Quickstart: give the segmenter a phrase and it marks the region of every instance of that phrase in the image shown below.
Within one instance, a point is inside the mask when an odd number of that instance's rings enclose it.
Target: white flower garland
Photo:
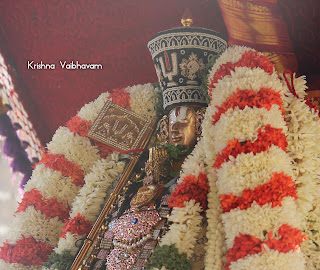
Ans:
[[[85,174],[85,185],[81,188],[74,185],[69,177],[63,177],[62,173],[45,167],[43,164],[38,165],[34,171],[31,179],[26,186],[26,191],[36,190],[47,199],[56,199],[61,203],[72,203],[71,218],[75,216],[79,213],[83,214],[86,220],[94,222],[101,209],[101,205],[104,201],[108,186],[120,175],[124,168],[124,163],[118,160],[120,155],[117,152],[110,155],[105,159],[100,158],[97,147],[91,145],[89,139],[75,134],[65,127],[60,127],[56,132],[51,141],[47,146],[51,154],[63,155],[70,161],[80,166]],[[32,207],[28,207],[25,211],[17,214],[13,222],[12,230],[9,234],[8,242],[12,244],[21,239],[23,235],[28,236],[32,236],[37,240],[49,243],[52,247],[56,246],[63,224],[57,217],[49,219]],[[147,94],[143,102],[149,102],[152,95],[156,96],[156,91],[151,84],[135,86],[127,89],[132,94],[130,101],[134,111],[148,117],[156,115],[154,106],[154,102],[150,104],[142,103],[139,99]],[[79,111],[78,116],[87,121],[92,122],[98,115],[106,100],[111,97],[109,93],[103,93],[96,100],[86,105]],[[61,252],[66,249],[75,254],[74,245],[79,236],[66,232],[66,238],[60,238],[56,251]],[[21,264],[9,263],[0,260],[0,269],[41,269],[41,267],[31,266],[22,266]]]
[[[304,262],[303,253],[291,252],[285,253],[280,253],[274,250],[269,250],[269,251],[262,253],[256,254],[248,257],[248,258],[237,260],[239,261],[231,263],[231,268],[235,270],[272,270],[279,269],[283,270],[304,269]]]
[[[207,111],[203,126],[203,135],[194,152],[200,155],[190,155],[183,165],[183,171],[179,182],[187,175],[206,171],[210,186],[207,215],[208,219],[208,243],[206,261],[206,269],[221,269],[226,247],[224,247],[224,234],[220,217],[222,216],[225,224],[231,225],[226,230],[228,247],[233,246],[233,241],[238,232],[249,233],[262,240],[267,240],[259,226],[271,231],[277,230],[284,223],[300,229],[302,216],[300,210],[314,208],[305,219],[310,220],[304,230],[310,234],[312,230],[320,232],[319,218],[320,208],[320,200],[314,201],[314,196],[320,189],[314,185],[318,182],[319,169],[320,165],[318,139],[320,135],[319,117],[304,103],[293,97],[284,82],[279,80],[276,73],[268,74],[260,68],[236,67],[232,74],[221,78],[215,86],[213,100]],[[261,207],[254,202],[251,208],[244,211],[235,209],[226,214],[221,215],[219,194],[232,193],[239,197],[245,189],[253,189],[260,185],[268,182],[272,174],[282,172],[296,180],[299,199],[295,201],[290,197],[284,198],[281,205],[273,208],[267,204]],[[223,163],[217,175],[212,167],[218,149],[222,150],[230,139],[235,138],[242,140],[254,140],[258,129],[268,123],[275,128],[282,129],[287,136],[288,146],[287,154],[277,146],[271,146],[268,151],[259,153],[255,155],[251,153],[238,155],[235,159],[229,155],[230,161]],[[287,126],[284,122],[278,105],[273,105],[271,110],[245,108],[243,113],[237,108],[228,110],[219,120],[222,124],[217,123],[224,132],[216,132],[212,127],[212,120],[211,116],[217,112],[216,106],[222,105],[226,98],[237,92],[237,89],[251,89],[257,93],[262,88],[279,91],[285,106],[286,114],[286,120],[290,120]],[[250,256],[231,263],[231,269],[303,269],[305,264],[303,254],[297,251],[284,254],[274,250]],[[234,47],[219,58],[210,73],[212,77],[221,65],[229,61],[234,63],[240,60],[241,54],[252,49],[241,47]],[[187,245],[188,257],[193,246],[186,241],[182,242],[183,237],[179,236],[179,226],[173,226],[164,238],[166,244],[179,243],[178,248],[182,253],[183,245]],[[320,260],[317,252],[313,250],[315,246],[310,239],[302,244],[302,248],[308,256],[308,265],[320,267]],[[186,218],[185,209],[175,207],[171,218],[178,222]],[[305,82],[300,79],[295,79],[294,83],[300,98],[305,96]],[[311,239],[320,245],[320,235],[316,233]],[[292,157],[298,156],[299,161],[292,166],[292,160],[288,157],[288,153]],[[256,121],[259,115],[263,115],[263,124]],[[238,125],[245,122],[237,132]],[[234,121],[229,119],[234,116]],[[260,222],[255,218],[260,217]],[[292,122],[289,118],[295,118]]]
[[[232,49],[232,53],[228,53],[230,52],[230,49],[221,54],[221,55],[216,61],[214,65],[209,73],[209,78],[213,78],[214,75],[221,66],[222,65],[228,62],[235,63],[239,61],[244,53],[251,50],[250,48],[242,46],[234,46]]]
[[[102,108],[107,100],[109,99],[110,93],[106,92],[107,93],[102,93],[97,99],[83,106],[80,110],[77,115],[78,116],[83,119],[87,121],[94,121],[97,117]]]
[[[316,112],[307,105],[303,99],[306,95],[306,81],[304,76],[298,78],[294,78],[293,84],[299,99],[292,95],[288,95],[285,105],[285,116],[288,123],[288,144],[287,153],[291,156],[294,161],[293,166],[293,170],[296,177],[298,196],[297,206],[304,215],[303,225],[303,229],[307,236],[307,240],[302,243],[302,252],[306,255],[307,265],[307,269],[320,269],[320,252],[318,247],[320,246],[320,202],[319,198],[320,188],[320,146],[318,142],[320,141],[320,119]]]
[[[281,112],[278,105],[273,105],[269,111],[265,108],[251,108],[247,107],[242,110],[237,107],[233,109],[233,108],[230,109],[220,117],[219,121],[216,123],[215,128],[212,135],[214,139],[213,144],[217,152],[221,152],[228,145],[228,141],[235,139],[237,139],[242,142],[245,141],[254,141],[257,139],[258,131],[261,127],[268,125],[268,124],[275,128],[282,129],[285,133],[287,128],[283,120]]]
[[[213,126],[210,117],[217,112],[216,106],[221,105],[227,97],[238,90],[253,89],[253,91],[258,91],[262,88],[270,89],[280,91],[282,96],[287,92],[281,82],[275,75],[271,76],[259,68],[255,68],[249,71],[248,68],[236,68],[231,73],[218,81],[212,94],[212,102],[207,111],[206,118],[209,119],[204,127],[205,132],[204,137],[208,136],[207,143],[212,145],[213,153],[218,153],[227,146],[227,142],[234,138],[238,138],[241,142],[250,141],[255,141],[257,132],[260,127],[269,124],[274,128],[281,129],[283,133],[287,131],[286,124],[283,120],[281,113],[278,106],[274,106],[274,110],[278,110],[278,113],[274,112],[275,119],[268,117],[269,120],[263,120],[268,114],[272,115],[272,112],[267,112],[257,108],[246,108],[241,112],[237,109],[230,109],[223,115],[221,115],[219,121]],[[295,228],[301,228],[298,212],[292,198],[285,198],[282,202],[282,206],[273,208],[268,204],[259,207],[255,202],[247,210],[234,209],[222,215],[228,248],[232,247],[235,238],[239,233],[252,235],[264,241],[263,231],[273,231],[282,225],[287,224],[291,225]],[[233,158],[229,156],[230,160],[227,165],[230,172],[223,168],[217,170],[218,174],[217,193],[225,195],[224,191],[241,194],[244,189],[265,183],[266,178],[246,177],[235,185],[235,190],[233,187],[236,181],[228,182],[229,178],[239,178],[238,174],[239,164],[235,165],[235,161],[239,162],[240,157]],[[249,49],[240,47],[234,47],[228,49],[217,61],[213,67],[210,76],[212,78],[217,70],[226,62],[230,62],[234,63],[240,60],[242,54]],[[248,173],[254,172],[256,176],[263,173],[258,170],[262,167],[264,171],[271,169],[270,164],[263,164],[264,162],[260,160],[257,167],[253,170],[247,170]],[[234,261],[230,266],[231,269],[249,269],[251,255],[241,259],[243,260],[241,268],[234,267]],[[290,160],[284,152],[279,155],[287,158],[284,164],[290,176],[294,175],[288,166]],[[206,260],[206,269],[221,269],[221,264],[218,266],[212,265]],[[253,158],[253,154],[247,154],[246,162],[257,165]],[[215,243],[208,243],[208,250],[215,247]],[[304,259],[298,264],[303,266],[297,269],[303,269]],[[283,215],[276,215],[277,211],[285,215],[285,221]],[[213,209],[217,217],[218,210]],[[273,258],[266,255],[266,260]],[[225,178],[223,176],[228,173],[229,177]],[[259,158],[265,158],[261,154]],[[232,169],[232,165],[238,168]],[[245,172],[240,175],[245,176]],[[291,200],[291,204],[286,203]],[[271,155],[268,159],[272,159]],[[249,183],[245,182],[249,179]],[[222,186],[222,190],[218,189]],[[266,217],[270,217],[269,221]],[[261,222],[257,222],[260,218]]]
[[[98,153],[98,149],[92,146],[89,139],[81,136],[72,132],[66,127],[59,127],[53,137],[51,142],[47,144],[48,150],[53,154],[61,154],[65,156],[68,160],[80,166],[80,168],[84,170],[85,173],[88,173],[93,165],[100,157]]]
[[[181,171],[178,183],[181,183],[184,177],[188,175],[192,174],[198,177],[200,172],[206,174],[206,165],[204,160],[205,156],[204,140],[200,140],[195,147],[190,155],[186,158],[181,167]]]
[[[25,192],[29,192],[33,189],[38,190],[45,198],[49,199],[53,198],[57,199],[61,203],[67,203],[71,204],[70,199],[75,197],[80,188],[73,184],[72,180],[68,177],[63,177],[61,172],[53,170],[49,168],[46,168],[44,164],[39,164],[33,172],[32,176],[25,186],[24,189]]]
[[[174,223],[169,227],[169,231],[161,238],[160,246],[167,245],[171,245],[175,244],[180,253],[186,253],[189,259],[192,257],[193,252],[197,239],[202,228],[201,227],[203,217],[200,213],[204,211],[195,200],[190,200],[189,202],[185,202],[185,207],[174,207],[168,220]],[[183,163],[178,183],[182,183],[185,176],[192,175],[198,177],[200,173],[206,174],[206,167],[204,159],[205,155],[203,140],[200,140],[192,152]]]
[[[218,180],[216,183],[220,194],[227,194],[232,192],[235,196],[240,196],[244,189],[255,189],[258,185],[267,183],[271,178],[272,174],[284,172],[284,173],[293,177],[291,160],[289,160],[283,150],[276,146],[271,146],[268,151],[268,153],[262,152],[254,155],[253,153],[244,154],[240,154],[235,158],[230,159],[230,161],[223,163],[221,168],[218,172],[218,179],[224,179],[224,181]]]
[[[279,91],[283,99],[284,97],[284,93],[288,92],[287,87],[279,80],[277,80],[278,74],[274,73],[270,75],[260,68],[251,69],[247,67],[236,67],[234,71],[231,72],[231,75],[223,77],[215,86],[214,93],[214,99],[212,99],[211,104],[213,106],[212,110],[212,115],[217,112],[217,108],[214,106],[221,106],[225,101],[228,97],[232,96],[233,93],[237,93],[237,89],[251,89],[255,92],[257,92],[262,88],[271,89]]]
[[[173,222],[169,230],[162,239],[160,246],[165,245],[170,245],[174,244],[178,249],[180,253],[186,253],[189,258],[191,258],[196,240],[198,234],[201,229],[200,225],[203,217],[199,214],[202,210],[199,204],[192,200],[188,201],[190,202],[185,202],[185,207],[180,207],[182,208],[175,207],[172,212],[168,220]]]
[[[130,94],[130,103],[131,109],[137,113],[138,114],[143,115],[147,117],[156,117],[156,113],[155,108],[157,101],[156,97],[155,99],[155,94],[160,90],[156,88],[155,89],[151,83],[146,83],[148,84],[141,85],[137,85],[130,87],[126,88],[126,89]]]
[[[117,154],[113,156],[113,160],[108,161],[103,159],[99,160],[93,165],[92,170],[85,178],[85,184],[80,190],[78,196],[74,200],[70,216],[71,219],[77,216],[78,213],[93,224],[101,210],[101,206],[103,205],[108,188],[117,178],[123,171],[125,166],[125,162],[117,162]],[[68,231],[66,239],[62,238],[59,239],[58,247],[54,250],[61,254],[65,249],[70,250],[72,255],[75,255],[78,249],[74,244],[78,239],[85,237],[85,235],[70,234]]]
[[[235,237],[239,236],[239,232],[243,234],[249,234],[263,241],[267,240],[267,235],[264,234],[264,231],[270,232],[271,231],[275,232],[284,224],[290,225],[291,227],[298,228],[301,226],[301,216],[298,215],[296,211],[296,205],[294,199],[290,197],[285,197],[282,202],[282,206],[271,207],[271,204],[267,204],[260,206],[255,202],[252,203],[251,207],[245,210],[241,210],[238,208],[234,209],[229,212],[222,215],[222,218],[224,225],[226,237],[226,242],[227,248],[231,248],[233,246]]]
[[[10,240],[9,243],[13,243],[21,239],[23,234],[26,238],[32,236],[36,239],[44,243],[47,243],[51,246],[57,246],[57,235],[59,235],[63,227],[64,223],[58,219],[58,217],[51,218],[49,219],[39,211],[35,210],[33,206],[29,206],[24,212],[15,213],[15,217],[10,224],[14,230],[9,231],[8,236]]]
[[[205,147],[205,164],[207,164],[208,180],[210,188],[207,196],[208,204],[208,208],[206,212],[208,226],[206,235],[208,240],[206,248],[205,265],[205,270],[218,270],[222,269],[223,258],[226,252],[225,241],[225,236],[222,222],[221,217],[222,211],[220,208],[220,201],[218,191],[216,184],[217,179],[217,175],[213,166],[214,162],[216,158],[216,153],[213,142],[212,123],[212,116],[216,108],[210,104],[206,111],[203,123],[203,130],[202,134]]]

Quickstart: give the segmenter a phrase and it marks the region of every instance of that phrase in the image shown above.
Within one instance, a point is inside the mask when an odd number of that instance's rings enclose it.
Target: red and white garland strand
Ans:
[[[219,59],[213,68],[209,78],[211,82],[209,89],[212,99],[207,115],[211,115],[212,127],[210,128],[214,150],[217,155],[213,165],[217,173],[217,180],[216,184],[220,200],[220,207],[223,211],[222,218],[226,240],[227,253],[225,268],[230,269],[303,269],[305,262],[302,253],[299,248],[305,238],[301,230],[300,217],[295,202],[297,195],[295,179],[290,165],[291,159],[286,153],[287,143],[286,139],[287,127],[285,122],[282,98],[288,91],[277,77],[273,66],[266,57],[253,50],[242,47],[235,47],[227,50]]]
[[[293,170],[296,177],[298,196],[297,204],[300,211],[304,214],[303,225],[303,230],[307,235],[307,240],[302,243],[302,252],[306,255],[307,269],[320,269],[320,252],[319,248],[320,244],[320,202],[319,198],[320,188],[320,146],[318,142],[320,141],[320,119],[317,112],[310,108],[304,99],[306,87],[306,81],[304,77],[294,78],[293,83],[298,98],[290,94],[285,102],[286,118],[288,129],[288,134],[287,139],[288,143],[287,152],[293,160]]]
[[[161,241],[160,246],[175,244],[179,251],[187,254],[190,259],[192,255],[194,247],[196,243],[197,237],[201,229],[202,218],[201,213],[206,208],[207,200],[206,195],[208,191],[207,177],[205,172],[204,159],[203,161],[204,154],[201,142],[199,142],[195,148],[182,165],[182,174],[180,175],[179,184],[172,195],[170,201],[169,200],[170,205],[173,209],[168,221],[174,222],[170,227],[169,231],[165,234]]]
[[[213,100],[207,110],[203,125],[203,137],[196,147],[191,158],[186,160],[179,186],[186,186],[185,180],[205,175],[209,184],[207,217],[208,221],[206,269],[220,269],[224,267],[232,269],[290,269],[304,269],[305,261],[299,247],[305,238],[301,230],[301,222],[302,217],[297,209],[297,199],[303,192],[297,184],[296,173],[293,169],[290,151],[286,152],[288,143],[290,149],[290,123],[288,132],[287,124],[284,120],[284,104],[287,112],[292,96],[284,82],[279,79],[267,57],[249,48],[243,47],[231,47],[221,56],[213,67],[209,77],[211,81],[210,92]],[[192,196],[183,196],[186,201],[176,199],[173,195],[176,205],[170,218],[175,223],[163,239],[162,244],[176,244],[180,252],[186,252],[191,258],[198,228],[189,226],[189,232],[192,237],[179,233],[180,226],[188,227],[188,221],[200,216],[201,208],[195,204]],[[309,185],[304,193],[311,190]],[[317,172],[311,171],[312,176]]]
[[[31,178],[25,188],[26,192],[24,196],[13,221],[7,242],[0,249],[0,269],[41,269],[41,265],[46,261],[55,247],[58,254],[66,249],[75,254],[74,242],[88,233],[101,210],[107,188],[122,172],[124,168],[124,163],[118,161],[120,153],[112,152],[99,144],[94,145],[89,139],[85,137],[91,123],[97,116],[107,99],[111,99],[114,103],[132,110],[147,117],[156,116],[155,107],[155,90],[151,83],[122,89],[117,89],[103,94],[96,100],[86,105],[67,123],[67,127],[60,127],[47,147],[48,151],[44,154],[42,159],[35,169]]]

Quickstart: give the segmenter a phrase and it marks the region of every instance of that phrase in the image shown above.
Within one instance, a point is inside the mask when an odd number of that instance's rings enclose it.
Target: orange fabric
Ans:
[[[276,0],[270,1],[254,1],[218,0],[229,35],[229,44],[242,45],[253,47],[260,51],[275,51],[279,53],[292,53],[292,45],[288,33],[287,26],[282,17]]]

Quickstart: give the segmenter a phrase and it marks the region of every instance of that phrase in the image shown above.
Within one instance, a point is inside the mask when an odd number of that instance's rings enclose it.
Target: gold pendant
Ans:
[[[156,185],[148,185],[140,188],[137,193],[132,199],[130,203],[130,206],[133,207],[140,207],[147,204],[148,203],[155,197],[158,191],[158,186]]]

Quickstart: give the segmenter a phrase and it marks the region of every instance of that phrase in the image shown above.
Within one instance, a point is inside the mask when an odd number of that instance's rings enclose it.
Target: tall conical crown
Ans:
[[[157,34],[148,42],[148,47],[154,62],[156,71],[163,94],[163,105],[165,110],[170,110],[172,107],[192,104],[199,105],[207,105],[205,96],[200,87],[202,82],[201,72],[209,61],[216,55],[223,52],[227,47],[227,41],[219,34],[214,31],[208,29],[192,27],[182,27],[180,28],[175,28],[164,31]]]

